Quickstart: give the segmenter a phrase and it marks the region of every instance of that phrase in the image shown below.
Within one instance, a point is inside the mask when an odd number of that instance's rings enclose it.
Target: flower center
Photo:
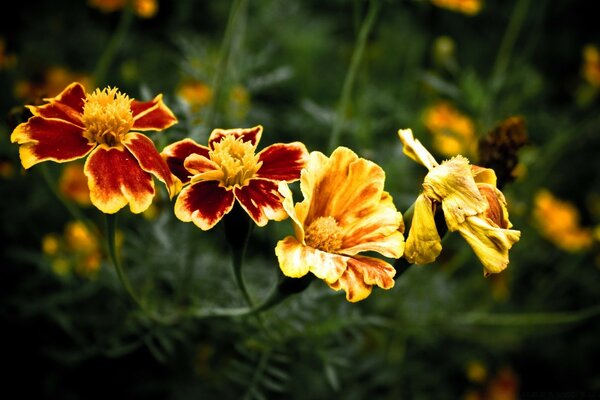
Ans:
[[[91,94],[87,94],[83,111],[83,122],[85,126],[84,136],[89,140],[101,144],[105,144],[111,147],[119,146],[123,137],[129,132],[133,125],[133,117],[131,109],[131,104],[132,100],[126,95],[119,92],[117,88],[112,88],[108,87],[102,90],[97,89]]]
[[[340,249],[342,242],[342,230],[335,219],[330,216],[325,217],[320,217],[313,221],[305,232],[305,241],[308,246],[330,253],[333,253]]]
[[[237,138],[232,135],[227,135],[219,142],[214,144],[214,149],[209,152],[210,159],[220,166],[222,176],[221,181],[226,188],[239,187],[247,185],[250,178],[252,178],[262,165],[258,156],[254,154],[254,146],[249,142],[244,142],[241,138]]]

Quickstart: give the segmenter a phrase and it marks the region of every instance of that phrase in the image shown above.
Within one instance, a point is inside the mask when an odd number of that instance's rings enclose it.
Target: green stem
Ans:
[[[109,254],[117,273],[119,280],[135,304],[139,306],[142,310],[146,311],[143,303],[134,290],[127,276],[117,255],[116,246],[116,214],[106,214],[107,239]]]
[[[226,238],[230,246],[232,254],[232,267],[235,280],[246,302],[250,307],[254,304],[247,288],[243,274],[243,263],[248,243],[249,238],[253,229],[254,223],[243,208],[236,202],[233,208],[224,218],[224,226]]]
[[[337,147],[340,140],[341,130],[345,120],[345,115],[350,99],[351,94],[359,67],[361,63],[368,38],[382,4],[377,0],[371,0],[368,12],[362,24],[352,56],[351,63],[343,84],[340,100],[335,120],[333,125],[329,143],[329,150],[331,151]]]
[[[113,34],[109,42],[105,48],[99,59],[93,74],[93,80],[96,85],[104,84],[107,72],[131,25],[133,18],[133,13],[131,1],[128,1],[122,12],[118,25]]]
[[[235,39],[243,34],[242,30],[236,29],[239,23],[240,19],[245,13],[247,0],[235,0],[231,7],[221,47],[217,66],[212,84],[212,88],[214,95],[213,99],[207,112],[206,123],[208,127],[212,127],[215,122],[216,113],[220,108],[222,102],[223,92],[223,82],[227,73],[232,52],[234,45]]]

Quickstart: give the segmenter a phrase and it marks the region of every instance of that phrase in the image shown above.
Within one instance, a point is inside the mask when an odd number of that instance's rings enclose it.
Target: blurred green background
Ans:
[[[229,398],[234,399],[453,399],[600,398],[600,374],[595,366],[600,355],[600,163],[599,150],[600,28],[594,2],[583,0],[440,1],[334,0],[135,1],[128,11],[121,0],[15,2],[0,18],[0,185],[1,211],[0,319],[3,392],[39,398],[90,399],[111,397],[135,399]],[[483,279],[481,264],[458,234],[447,235],[441,257],[433,265],[412,267],[399,276],[392,291],[374,290],[369,298],[354,305],[319,281],[257,318],[188,318],[169,324],[156,323],[134,307],[119,282],[102,244],[79,220],[90,220],[103,238],[104,217],[81,195],[78,168],[68,172],[67,164],[43,163],[26,171],[20,166],[17,144],[10,144],[10,132],[29,116],[23,106],[54,96],[74,80],[84,83],[89,91],[109,85],[144,101],[161,92],[180,122],[166,131],[150,134],[158,149],[188,136],[204,144],[212,128],[265,127],[259,149],[275,142],[303,141],[309,150],[328,152],[339,144],[384,167],[387,187],[400,211],[408,209],[417,196],[425,171],[403,155],[396,131],[408,127],[441,160],[458,153],[498,169],[512,222],[523,234],[510,253],[511,264],[503,273]],[[180,307],[240,307],[244,303],[232,277],[222,223],[208,233],[177,220],[164,190],[145,214],[119,213],[120,252],[133,284],[152,308],[166,314]],[[258,300],[282,277],[273,250],[278,240],[293,232],[288,220],[253,230],[244,271],[251,294]],[[491,161],[478,144],[486,137],[503,150]]]

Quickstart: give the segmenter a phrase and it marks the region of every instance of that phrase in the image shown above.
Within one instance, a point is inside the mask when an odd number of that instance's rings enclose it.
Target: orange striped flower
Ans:
[[[359,254],[365,252],[377,252],[387,257],[398,258],[402,256],[404,245],[404,225],[401,213],[397,211],[391,196],[384,189],[385,173],[377,164],[359,157],[348,148],[340,147],[333,152],[330,158],[319,152],[312,152],[307,167],[301,173],[301,189],[305,200],[294,205],[291,191],[285,183],[280,184],[280,191],[285,197],[284,206],[293,221],[295,236],[289,236],[278,242],[275,250],[282,272],[288,277],[299,278],[311,272],[317,277],[324,280],[333,290],[345,290],[347,300],[353,302],[362,300],[369,296],[374,285],[388,290],[394,286],[395,269],[387,262],[378,258]]]
[[[45,99],[48,103],[41,106],[27,106],[33,115],[28,121],[17,126],[11,136],[11,141],[20,144],[20,156],[23,167],[27,169],[36,164],[45,161],[66,162],[87,157],[84,168],[88,180],[91,202],[102,212],[111,214],[116,212],[128,204],[133,213],[141,213],[149,207],[155,194],[153,176],[165,183],[172,198],[178,190],[181,183],[172,174],[151,140],[139,131],[164,130],[177,122],[176,116],[164,105],[161,94],[147,102],[136,101],[114,88],[96,89],[92,94],[86,94],[83,86],[79,83],[72,83],[56,97]]]
[[[269,220],[282,220],[288,217],[282,205],[282,197],[278,190],[278,182],[292,182],[300,179],[300,171],[304,167],[308,154],[304,144],[297,142],[286,144],[279,143],[271,145],[256,154],[256,149],[262,134],[263,129],[261,125],[246,129],[213,130],[208,141],[208,147],[199,144],[188,138],[167,146],[162,153],[171,170],[186,185],[178,196],[175,206],[175,216],[185,222],[192,222],[202,230],[209,230],[218,223],[224,215],[230,212],[237,200],[242,207],[258,226],[265,226]]]

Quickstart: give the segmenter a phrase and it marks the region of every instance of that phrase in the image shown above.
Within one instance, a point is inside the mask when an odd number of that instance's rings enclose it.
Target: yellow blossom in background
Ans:
[[[41,81],[18,81],[13,88],[15,96],[20,99],[36,102],[41,101],[42,98],[54,97],[60,94],[66,86],[75,81],[80,82],[86,86],[92,86],[92,79],[87,75],[71,71],[63,67],[55,66],[47,69],[44,73]]]
[[[133,0],[133,9],[136,15],[142,18],[152,18],[158,13],[158,0]],[[128,1],[129,0],[89,0],[88,3],[91,7],[96,8],[105,13],[109,13],[124,9]]]
[[[86,176],[84,172],[82,163],[75,162],[65,165],[58,183],[60,192],[67,198],[70,199],[83,206],[87,206],[91,205],[90,193]]]
[[[477,148],[477,139],[473,122],[469,117],[462,113],[449,103],[445,101],[441,101],[431,106],[426,109],[423,116],[424,124],[427,129],[433,136],[433,146],[438,153],[444,156],[452,156],[456,154],[471,155],[475,153]]]
[[[472,360],[467,363],[465,373],[467,377],[471,382],[480,383],[484,381],[487,377],[487,369],[484,364],[480,361],[476,360]]]
[[[420,142],[414,138],[411,129],[399,130],[399,135],[404,147],[404,154],[426,167],[429,171],[423,182],[423,191],[414,203],[414,214],[405,249],[404,256],[409,262],[424,264],[433,262],[441,252],[441,240],[434,219],[435,212],[441,207],[449,232],[458,231],[468,243],[484,266],[484,275],[501,272],[509,264],[508,251],[520,238],[520,231],[508,229],[512,226],[509,220],[505,197],[496,186],[496,176],[493,170],[471,165],[467,159],[459,155],[439,164]]]
[[[4,38],[0,36],[0,71],[9,69],[13,68],[16,64],[17,58],[14,54],[6,52],[6,43]]]
[[[209,85],[203,82],[194,80],[189,80],[182,83],[176,93],[188,103],[192,112],[197,112],[204,107],[211,103],[213,98],[213,92]]]
[[[533,217],[536,225],[541,235],[559,248],[571,252],[576,252],[588,249],[593,244],[593,236],[591,228],[585,228],[580,225],[580,214],[576,207],[571,203],[557,198],[548,189],[542,189],[534,197]]]
[[[583,57],[582,74],[585,80],[592,86],[596,88],[600,88],[600,52],[597,46],[589,44],[584,47],[583,52]]]
[[[51,259],[51,265],[54,272],[60,276],[65,276],[73,272],[82,277],[87,278],[93,278],[97,273],[100,267],[103,258],[101,245],[96,235],[81,221],[71,221],[66,226],[62,237],[54,233],[46,234],[42,240],[42,252]]]
[[[431,0],[432,4],[436,6],[450,10],[468,15],[474,15],[480,12],[483,4],[483,0]]]

